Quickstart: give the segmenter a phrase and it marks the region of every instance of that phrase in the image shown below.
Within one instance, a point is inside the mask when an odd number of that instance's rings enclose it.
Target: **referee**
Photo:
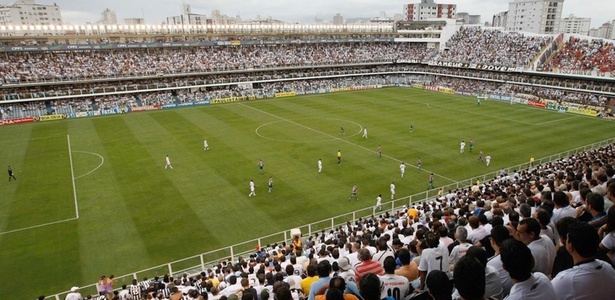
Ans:
[[[14,177],[13,172],[11,167],[9,164],[8,169],[9,181],[13,180],[11,179],[17,180],[15,176]]]

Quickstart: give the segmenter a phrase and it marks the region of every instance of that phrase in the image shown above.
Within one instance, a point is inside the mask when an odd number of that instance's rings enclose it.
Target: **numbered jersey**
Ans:
[[[418,269],[421,271],[426,271],[428,275],[432,270],[439,270],[449,274],[449,257],[448,250],[443,247],[437,247],[435,248],[430,248],[423,250],[420,261]]]
[[[380,299],[384,299],[390,297],[396,300],[402,300],[409,294],[410,290],[410,286],[409,282],[407,278],[399,275],[391,274],[386,274],[382,276],[379,276],[381,284],[381,294]]]

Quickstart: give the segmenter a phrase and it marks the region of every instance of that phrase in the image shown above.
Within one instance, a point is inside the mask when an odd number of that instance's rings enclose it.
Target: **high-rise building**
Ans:
[[[522,31],[543,34],[553,34],[559,31],[561,16],[564,0],[514,0],[509,3],[509,7],[505,29],[508,31]]]
[[[591,18],[581,18],[575,17],[572,13],[569,17],[563,18],[560,23],[560,28],[559,32],[564,33],[577,34],[584,35],[588,35],[590,27]]]
[[[124,24],[127,25],[145,25],[145,23],[144,18],[125,18],[124,20]]]
[[[7,5],[0,5],[0,25],[8,26],[9,25],[62,25],[62,19],[60,9],[58,5],[54,3],[53,5],[38,4],[33,0],[18,0],[17,2]]]
[[[604,23],[599,27],[590,29],[588,35],[593,37],[611,39],[615,39],[615,20],[612,20],[614,21]]]
[[[501,12],[493,16],[491,26],[494,27],[498,27],[505,28],[506,26],[508,11],[503,11],[505,12]]]
[[[481,15],[469,15],[469,13],[465,12],[458,12],[456,15],[456,23],[462,25],[475,25],[480,24]]]
[[[166,23],[169,25],[203,25],[207,23],[206,15],[202,14],[196,14],[192,13],[190,5],[183,3],[181,7],[181,15],[177,16],[167,17]]]
[[[456,4],[443,4],[435,3],[434,0],[421,0],[421,3],[410,4],[404,5],[404,20],[409,21],[417,21],[429,19],[456,19]]]
[[[101,19],[99,23],[102,24],[108,25],[117,24],[117,19],[115,11],[111,11],[111,10],[107,8],[101,14]]]
[[[333,18],[333,24],[336,25],[343,25],[345,23],[344,18],[340,13],[337,13]]]

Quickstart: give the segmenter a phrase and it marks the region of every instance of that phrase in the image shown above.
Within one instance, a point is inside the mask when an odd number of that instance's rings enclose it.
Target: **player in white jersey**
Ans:
[[[486,166],[489,166],[491,160],[491,156],[489,155],[488,154],[485,158]]]
[[[249,197],[254,196],[256,196],[255,191],[255,185],[253,181],[254,180],[250,180],[249,187],[250,185],[250,190]]]
[[[362,137],[364,138],[368,138],[367,128],[364,128]]]
[[[392,201],[394,198],[396,190],[396,187],[393,181],[390,185],[391,197]]]
[[[318,161],[318,172],[320,173],[322,170],[322,161],[320,158]]]
[[[399,165],[401,177],[402,179],[404,176],[406,166],[404,162],[401,162],[400,167]]]
[[[376,204],[373,209],[373,215],[377,209],[381,211],[382,209],[382,198],[380,193],[376,199]]]
[[[165,159],[166,164],[165,165],[165,169],[169,168],[172,169],[173,169],[169,156],[167,155]]]
[[[204,149],[205,151],[209,150],[209,148],[207,140],[204,140],[203,143]]]
[[[406,277],[399,275],[395,275],[395,271],[396,267],[395,258],[391,256],[385,258],[383,265],[385,271],[385,275],[378,276],[380,280],[380,290],[381,292],[380,299],[384,299],[391,296],[394,300],[403,300],[410,292],[410,285],[408,280]]]
[[[462,140],[460,144],[460,153],[464,153],[465,148],[465,144],[466,145],[464,141]]]

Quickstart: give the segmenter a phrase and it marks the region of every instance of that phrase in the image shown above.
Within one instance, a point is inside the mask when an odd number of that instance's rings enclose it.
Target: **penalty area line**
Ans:
[[[23,228],[13,230],[2,232],[0,232],[0,235],[3,235],[17,232],[24,231],[37,228],[43,227],[56,224],[77,220],[77,218],[72,218],[68,219],[62,220],[37,225]]]
[[[75,180],[73,163],[71,147],[70,139],[69,135],[67,135],[67,139],[68,149],[69,159],[71,174],[71,178],[73,190],[74,203],[75,209],[75,215],[76,215],[75,219],[78,219],[79,217],[78,203],[77,196]]]

